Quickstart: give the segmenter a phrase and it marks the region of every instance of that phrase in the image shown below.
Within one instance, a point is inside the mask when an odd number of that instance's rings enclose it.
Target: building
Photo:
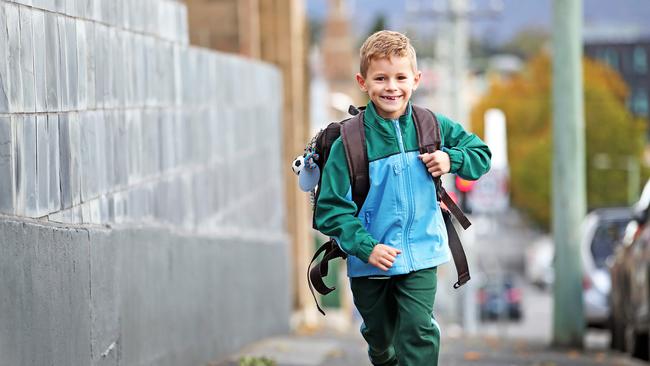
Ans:
[[[309,122],[309,89],[308,66],[308,29],[303,0],[185,0],[188,10],[190,42],[195,45],[241,55],[271,63],[281,70],[284,90],[280,98],[283,102],[283,152],[282,161],[286,163],[284,174],[287,218],[286,223],[292,245],[292,299],[295,323],[310,326],[316,323],[318,315],[304,275],[313,252],[311,232],[311,211],[307,195],[299,189],[295,176],[288,167],[296,155],[301,153],[310,137]]]
[[[602,61],[620,73],[629,88],[630,94],[627,102],[629,110],[636,116],[647,120],[650,115],[650,34],[641,32],[634,28],[621,27],[616,29],[612,28],[586,29],[585,33],[584,46],[584,55]]]

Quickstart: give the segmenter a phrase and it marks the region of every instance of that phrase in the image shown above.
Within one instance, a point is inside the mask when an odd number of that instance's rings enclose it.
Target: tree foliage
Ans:
[[[541,52],[550,39],[548,31],[535,26],[526,28],[519,32],[509,41],[503,46],[502,52],[513,53],[525,59],[533,57]]]
[[[552,110],[551,61],[547,55],[540,55],[531,59],[522,71],[508,79],[492,79],[488,92],[473,109],[471,117],[473,130],[483,136],[483,116],[487,109],[496,108],[503,110],[507,119],[508,152],[511,180],[511,201],[542,227],[548,229],[551,221],[551,194]],[[627,87],[616,72],[603,64],[585,58],[583,62],[584,79],[586,142],[587,192],[588,208],[628,204],[627,181],[627,161],[631,156],[639,164],[644,143],[645,127],[641,120],[634,119],[626,108],[625,102],[628,95]],[[612,165],[607,170],[593,162],[599,157],[608,157]]]

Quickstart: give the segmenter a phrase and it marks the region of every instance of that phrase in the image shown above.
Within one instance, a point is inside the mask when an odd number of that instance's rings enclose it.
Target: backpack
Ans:
[[[312,140],[307,150],[318,153],[318,160],[312,160],[322,172],[329,156],[331,147],[336,139],[341,136],[345,152],[351,184],[352,199],[360,210],[369,192],[370,183],[363,117],[365,107],[357,108],[351,105],[348,111],[353,117],[337,122],[330,123],[327,127],[319,132]],[[470,277],[467,260],[458,235],[451,220],[451,213],[455,216],[463,228],[467,229],[471,224],[462,211],[451,198],[442,185],[442,180],[438,177],[434,179],[436,187],[438,201],[442,202],[446,208],[441,207],[448,236],[449,247],[457,270],[458,281],[452,286],[456,289],[469,281]],[[319,312],[325,315],[316,298],[314,290],[325,296],[336,288],[327,287],[322,278],[328,275],[329,261],[336,258],[347,259],[347,254],[342,251],[334,239],[329,240],[317,249],[308,267],[308,281],[309,287]],[[431,153],[439,149],[441,143],[439,125],[434,113],[427,109],[412,104],[413,119],[416,129],[420,153]],[[321,183],[319,178],[318,185],[313,194],[312,200],[314,213],[312,220],[312,225],[314,229],[318,230],[315,223],[315,214]],[[324,253],[323,258],[312,267],[317,258]]]

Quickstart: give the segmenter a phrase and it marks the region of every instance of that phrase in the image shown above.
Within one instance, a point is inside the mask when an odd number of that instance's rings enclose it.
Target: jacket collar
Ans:
[[[366,107],[365,112],[365,121],[376,121],[381,124],[388,123],[390,123],[394,120],[387,119],[380,116],[377,112],[372,101],[369,101]],[[406,109],[404,114],[399,117],[399,122],[402,127],[410,120],[411,114],[411,102],[409,101]]]

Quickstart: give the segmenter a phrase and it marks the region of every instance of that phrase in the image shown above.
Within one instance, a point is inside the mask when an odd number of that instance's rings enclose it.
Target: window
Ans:
[[[637,88],[634,92],[632,98],[632,110],[635,115],[644,117],[648,117],[649,113],[649,108],[648,93],[645,88]]]
[[[633,65],[634,71],[641,74],[645,74],[648,68],[647,61],[647,55],[645,49],[642,47],[638,46],[634,48],[633,55]]]
[[[619,67],[619,60],[618,55],[615,49],[605,49],[602,54],[603,56],[603,60],[611,67],[616,70],[620,70]]]
[[[624,233],[628,220],[606,220],[602,219],[599,223],[592,239],[591,250],[594,262],[597,268],[605,268],[607,259],[614,253],[615,246],[618,244]]]

